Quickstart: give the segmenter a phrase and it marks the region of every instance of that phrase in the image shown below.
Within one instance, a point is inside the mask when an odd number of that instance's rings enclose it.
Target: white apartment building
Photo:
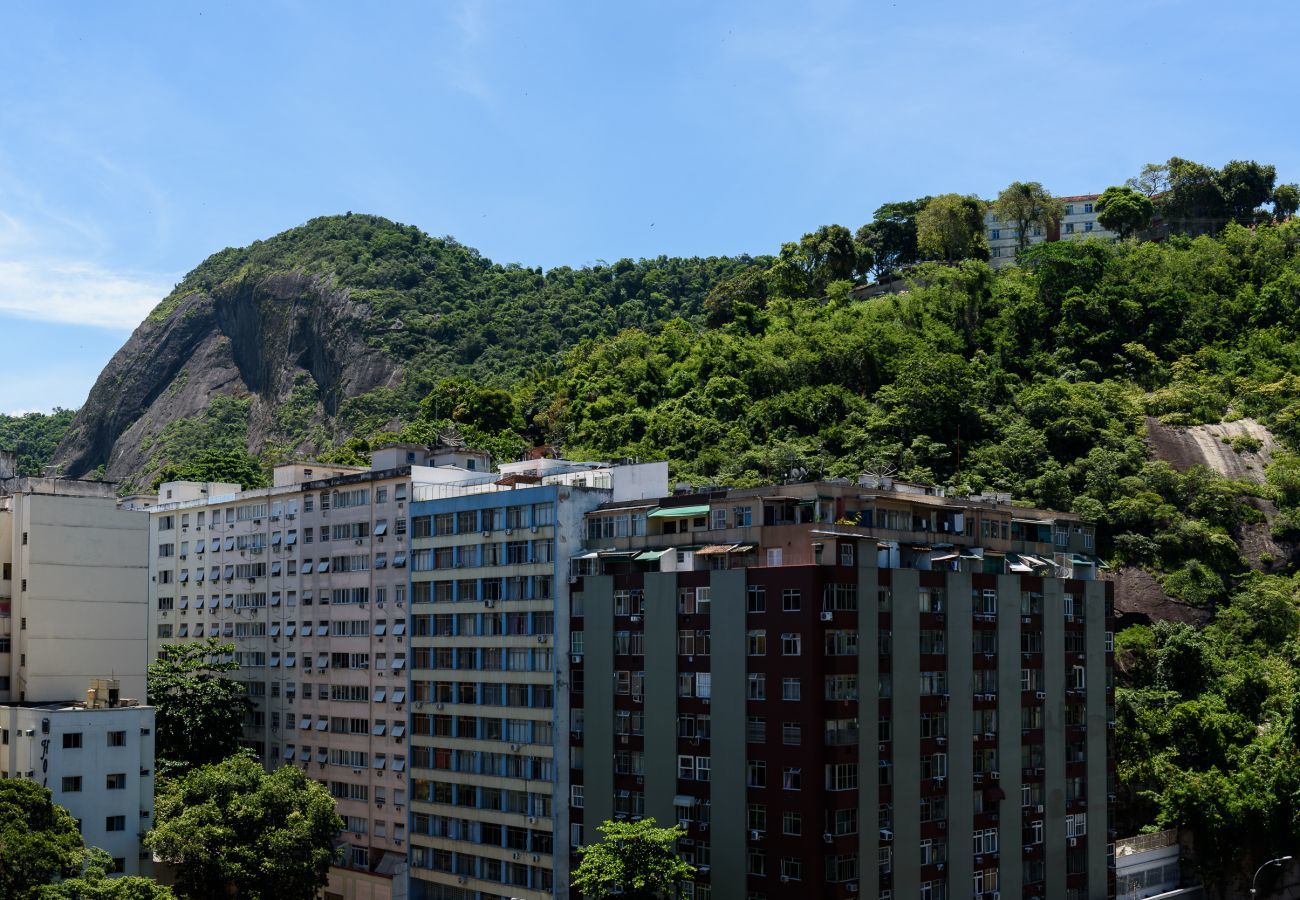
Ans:
[[[108,675],[120,681],[124,695],[144,698],[147,658],[148,514],[119,508],[112,483],[14,476],[14,454],[0,451],[0,703],[62,702],[81,695],[90,679]]]
[[[152,874],[150,854],[141,847],[140,837],[153,826],[154,790],[154,710],[136,700],[120,698],[117,680],[95,679],[83,702],[42,703],[25,705],[0,705],[0,778],[21,778],[34,781],[51,790],[54,802],[67,809],[78,820],[86,845],[102,848],[113,858],[115,871],[131,875]]]
[[[570,661],[561,649],[570,617],[570,559],[582,550],[584,515],[603,501],[659,497],[668,485],[667,463],[617,466],[542,459],[502,465],[499,474],[456,484],[415,484],[412,509],[412,776],[411,895],[414,900],[546,900],[569,897],[568,812],[571,767],[581,767],[580,749],[571,750],[569,694]]]
[[[346,865],[332,869],[326,898],[378,900],[404,895],[407,833],[408,513],[412,478],[429,484],[465,479],[490,464],[486,455],[454,445],[433,450],[413,445],[391,445],[374,452],[375,468],[299,463],[277,466],[271,488],[240,491],[237,485],[162,484],[157,505],[150,508],[148,633],[152,658],[160,646],[215,637],[234,644],[238,673],[255,705],[243,738],[267,766],[296,765],[330,788],[345,823]]]
[[[1119,236],[1116,232],[1105,229],[1096,218],[1095,203],[1100,195],[1091,194],[1056,198],[1064,205],[1063,215],[1059,224],[1052,227],[1032,226],[1029,241],[1030,246],[1046,241],[1075,240],[1091,237],[1113,240]],[[986,235],[990,252],[990,266],[1000,268],[1015,264],[1018,244],[1018,228],[1014,223],[1000,222],[991,211],[986,215]]]

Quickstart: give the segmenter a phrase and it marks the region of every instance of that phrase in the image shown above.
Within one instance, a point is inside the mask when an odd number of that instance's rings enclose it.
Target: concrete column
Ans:
[[[1086,625],[1086,644],[1087,804],[1087,853],[1088,897],[1103,900],[1107,896],[1108,862],[1106,849],[1109,841],[1107,826],[1107,736],[1105,632],[1106,582],[1088,581],[1083,600]]]
[[[713,762],[710,790],[712,804],[711,847],[711,879],[715,896],[724,896],[736,886],[744,886],[747,875],[747,797],[745,760],[747,756],[746,728],[747,668],[746,643],[746,572],[742,569],[713,571],[711,575],[711,669],[713,674],[711,709],[711,750]]]
[[[858,548],[858,614],[859,648],[858,655],[859,687],[859,889],[860,895],[869,900],[878,900],[879,892],[878,854],[880,845],[879,734],[879,576],[875,561],[874,543],[860,542]]]
[[[676,794],[677,777],[677,578],[675,573],[648,573],[645,577],[644,627],[645,657],[645,730],[644,747],[646,815],[655,818],[661,826],[674,822],[673,798]]]
[[[1044,736],[1045,771],[1044,802],[1045,806],[1044,827],[1046,891],[1048,897],[1064,897],[1066,888],[1065,785],[1065,698],[1066,680],[1064,638],[1064,587],[1060,579],[1044,579],[1043,619],[1044,623]]]
[[[919,574],[915,569],[892,569],[893,601],[892,625],[893,741],[893,785],[895,830],[894,851],[894,897],[919,897],[920,836],[919,819],[919,721],[916,711],[919,707]]]
[[[997,581],[998,601],[997,644],[998,652],[998,758],[1001,786],[1006,795],[999,805],[999,890],[1009,897],[1021,897],[1023,881],[1021,781],[1021,689],[1020,614],[1021,580],[1019,575],[1001,575]]]
[[[613,697],[614,683],[613,624],[613,578],[609,576],[589,576],[584,579],[584,709],[585,725],[584,750],[584,840],[589,843],[600,839],[596,827],[614,815],[614,758],[615,750]],[[556,835],[557,847],[568,837]],[[567,803],[569,798],[556,798]]]
[[[973,693],[971,576],[967,573],[950,573],[947,580],[948,606],[946,644],[950,701],[948,705],[948,824],[947,828],[949,896],[954,898],[961,895],[961,886],[972,884],[973,774],[972,737],[974,733],[972,698]]]

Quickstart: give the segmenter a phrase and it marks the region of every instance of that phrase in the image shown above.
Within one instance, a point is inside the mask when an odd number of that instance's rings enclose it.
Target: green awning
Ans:
[[[650,550],[642,552],[633,559],[636,561],[654,561],[659,559],[664,553],[668,552],[668,550]]]
[[[1088,557],[1099,569],[1105,569],[1109,570],[1111,568],[1102,558],[1089,554]]]
[[[1097,565],[1095,558],[1080,554],[1072,554],[1072,564],[1091,565]]]
[[[707,515],[709,511],[709,505],[701,505],[666,508],[658,508],[649,513],[647,517],[672,518],[694,517]]]

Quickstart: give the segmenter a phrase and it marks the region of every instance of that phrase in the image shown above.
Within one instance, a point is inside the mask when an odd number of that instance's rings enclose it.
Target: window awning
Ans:
[[[270,606],[279,606],[281,602],[281,595],[278,593],[272,593],[270,600]]]
[[[404,736],[406,728],[405,723],[399,722],[394,722],[392,728],[392,736],[395,738],[400,738]]]
[[[656,509],[647,514],[647,518],[679,518],[704,516],[708,514],[709,508],[708,504],[699,505]]]
[[[285,667],[292,667],[296,666],[296,659],[297,659],[295,654],[289,654],[285,660]]]
[[[281,532],[278,531],[273,533],[271,541],[272,545],[279,545],[282,541],[283,536]]]
[[[607,550],[599,551],[599,556],[603,558],[630,558],[637,556],[637,551]]]
[[[1100,569],[1105,569],[1109,570],[1110,566],[1101,558],[1090,554],[1086,554],[1096,567]]]
[[[635,557],[635,561],[653,561],[658,560],[661,556],[670,551],[666,550],[648,550],[640,553]]]
[[[394,690],[392,700],[396,704],[400,704],[405,702],[406,692],[405,688],[398,688]]]
[[[382,621],[375,624],[373,631],[374,636],[383,636],[386,632],[386,624]]]
[[[951,561],[959,558],[959,554],[953,553],[930,557],[932,562],[942,562]]]
[[[326,731],[328,728],[328,719],[319,719],[316,723],[315,730],[320,731]]]
[[[1085,555],[1079,554],[1072,554],[1071,561],[1073,565],[1085,565],[1092,566],[1096,564],[1093,559]]]
[[[394,568],[402,568],[406,566],[407,560],[407,555],[404,553],[398,553],[394,556],[392,564]]]
[[[280,636],[281,630],[281,626],[278,624],[273,624],[270,629],[270,634],[272,637],[276,637]]]
[[[382,736],[385,734],[387,726],[385,721],[380,720],[375,723],[372,729],[372,736]]]
[[[383,686],[375,689],[372,702],[376,703],[380,703],[384,702],[386,695],[386,690]]]
[[[210,609],[214,609],[218,608],[219,604],[219,598],[214,596],[210,598],[208,602],[208,606]]]
[[[295,748],[291,747],[287,747],[284,753],[283,757],[286,761],[293,760],[296,752]]]
[[[374,536],[381,536],[387,533],[387,522],[381,522],[375,525],[373,532]]]
[[[733,550],[735,545],[705,545],[695,552],[698,555],[719,555],[728,553]]]
[[[404,635],[406,632],[406,624],[405,620],[400,620],[394,623],[392,631],[393,635]]]
[[[697,802],[696,798],[685,795],[675,795],[673,799],[673,805],[683,807],[694,807]]]

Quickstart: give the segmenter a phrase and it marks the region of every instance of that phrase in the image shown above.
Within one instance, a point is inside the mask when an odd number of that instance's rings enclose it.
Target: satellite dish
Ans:
[[[878,488],[883,488],[888,480],[893,478],[897,471],[897,467],[893,464],[883,460],[875,460],[866,466],[862,474],[862,481],[868,485],[873,484]]]

